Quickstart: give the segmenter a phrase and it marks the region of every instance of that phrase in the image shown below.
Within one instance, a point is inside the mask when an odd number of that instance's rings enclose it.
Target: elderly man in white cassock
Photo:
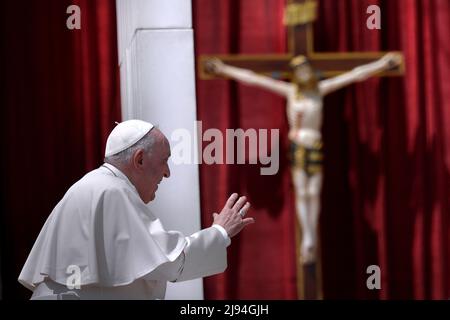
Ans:
[[[254,222],[254,218],[243,218],[250,206],[245,197],[232,194],[220,213],[214,213],[212,226],[188,236],[175,231],[166,231],[157,217],[151,212],[146,204],[153,200],[159,183],[170,176],[168,163],[170,148],[167,138],[151,124],[140,120],[128,120],[117,125],[108,137],[105,155],[105,163],[100,167],[88,173],[71,187],[49,216],[36,241],[18,279],[21,284],[33,291],[32,299],[164,299],[167,282],[183,281],[224,272],[227,265],[226,249],[230,242],[230,238],[236,235],[247,225]],[[78,286],[73,287],[73,271],[79,270]]]

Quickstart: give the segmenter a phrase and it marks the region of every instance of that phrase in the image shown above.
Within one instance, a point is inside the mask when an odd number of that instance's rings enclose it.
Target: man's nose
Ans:
[[[166,165],[166,170],[165,168],[164,176],[165,178],[169,178],[170,176],[170,169],[168,165]]]

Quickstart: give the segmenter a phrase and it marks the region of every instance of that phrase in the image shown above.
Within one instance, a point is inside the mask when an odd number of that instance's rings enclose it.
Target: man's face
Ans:
[[[167,178],[170,176],[170,170],[168,164],[168,160],[170,156],[170,144],[164,136],[158,140],[152,152],[143,154],[143,166],[142,168],[143,172],[140,185],[141,187],[140,194],[143,201],[147,203],[155,199],[155,194],[158,188],[158,185],[164,177]]]

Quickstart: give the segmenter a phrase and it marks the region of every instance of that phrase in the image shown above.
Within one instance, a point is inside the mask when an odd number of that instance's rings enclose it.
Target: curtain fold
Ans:
[[[325,97],[323,131],[325,151],[324,186],[322,192],[321,233],[324,298],[395,299],[447,299],[450,295],[449,171],[450,163],[450,42],[447,34],[450,26],[450,2],[446,0],[319,0],[319,17],[314,26],[315,51],[401,51],[405,54],[406,71],[403,77],[379,78],[356,84]],[[216,299],[296,299],[294,224],[295,220],[291,178],[286,158],[287,138],[287,122],[285,118],[285,101],[261,89],[248,87],[225,80],[197,80],[198,119],[202,121],[204,129],[214,127],[223,131],[227,128],[280,128],[281,149],[280,170],[276,176],[260,176],[256,165],[201,165],[201,181],[203,224],[209,225],[211,213],[220,209],[229,193],[236,191],[248,195],[253,206],[251,213],[258,222],[248,228],[231,245],[229,268],[225,274],[205,280],[205,297]],[[286,33],[281,21],[284,0],[217,1],[193,0],[196,54],[286,53]],[[367,290],[367,267],[374,264],[380,266],[382,290]],[[381,8],[381,30],[366,29],[367,7],[374,4]]]
[[[16,281],[20,271],[43,224],[53,208],[71,185],[83,175],[101,164],[107,135],[114,126],[114,121],[120,121],[119,84],[116,31],[115,0],[40,0],[36,1],[7,1],[2,4],[0,23],[2,31],[1,52],[3,86],[1,90],[2,138],[2,221],[1,226],[3,299],[29,298],[30,293]],[[67,15],[66,10],[69,5],[78,5],[81,10],[81,30],[69,30],[66,26]]]
[[[240,235],[232,239],[233,243],[228,252],[229,258],[227,271],[222,275],[207,278],[204,282],[206,299],[295,299],[297,295],[296,286],[295,244],[294,229],[294,196],[291,191],[290,173],[287,160],[284,156],[288,149],[287,137],[287,121],[284,115],[284,100],[261,90],[222,80],[211,81],[197,81],[198,120],[202,121],[203,129],[218,128],[224,135],[226,129],[280,129],[281,138],[279,171],[277,175],[267,176],[260,175],[260,165],[202,165],[200,172],[202,219],[203,226],[208,226],[211,222],[211,212],[220,211],[229,195],[234,192],[246,195],[252,206],[250,215],[255,217],[257,223],[248,227]],[[203,1],[193,1],[196,55],[224,53],[284,53],[286,49],[286,32],[280,22],[283,14],[284,3],[280,1]],[[204,142],[203,147],[210,143]]]

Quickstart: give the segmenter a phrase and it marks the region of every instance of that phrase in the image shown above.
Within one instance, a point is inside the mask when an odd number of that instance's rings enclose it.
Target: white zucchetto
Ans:
[[[135,120],[129,120],[119,123],[112,131],[108,137],[106,145],[105,154],[105,158],[116,154],[130,147],[142,138],[154,127],[153,124],[140,120],[133,119]]]

